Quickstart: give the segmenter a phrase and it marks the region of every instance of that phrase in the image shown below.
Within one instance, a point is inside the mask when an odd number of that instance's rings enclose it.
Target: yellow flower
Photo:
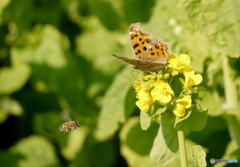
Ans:
[[[134,88],[136,92],[141,88],[142,84],[141,82],[137,81],[135,81],[133,85],[133,89]]]
[[[175,107],[173,111],[176,116],[179,117],[183,117],[185,114],[185,110],[191,107],[192,100],[190,95],[186,95],[182,98],[180,98],[175,101]]]
[[[172,68],[180,72],[185,71],[189,71],[191,70],[191,66],[189,65],[190,63],[190,57],[186,54],[182,54],[178,56],[177,54],[171,54],[168,58],[168,64],[169,62],[168,67],[171,68]]]
[[[196,76],[194,71],[186,72],[185,70],[183,73],[185,77],[185,79],[184,81],[181,77],[180,80],[180,81],[184,86],[185,93],[188,90],[192,91],[190,92],[194,92],[196,91],[192,88],[190,87],[194,85],[199,85],[202,81],[202,76],[200,74],[196,74]]]
[[[152,98],[150,94],[150,90],[152,89],[153,85],[152,86],[152,81],[145,82],[135,81],[133,85],[134,88],[136,92],[137,92],[136,97],[138,100],[136,103],[136,104],[139,108],[142,111],[146,112],[148,111],[150,106],[153,102]]]
[[[140,110],[146,112],[148,111],[150,106],[153,102],[152,98],[150,94],[150,91],[142,89],[140,89],[137,93],[137,98],[139,99],[136,103],[136,104],[139,108]]]
[[[174,96],[174,93],[169,84],[168,83],[161,80],[156,80],[158,81],[153,82],[153,85],[154,87],[151,92],[151,95],[154,101],[158,100],[160,102],[165,104],[171,101],[172,97],[173,94]]]

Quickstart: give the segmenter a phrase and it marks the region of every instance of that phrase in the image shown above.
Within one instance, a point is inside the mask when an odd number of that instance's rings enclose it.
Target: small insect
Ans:
[[[78,121],[70,121],[68,122],[62,123],[59,128],[59,130],[64,132],[65,133],[73,129],[75,129],[79,127],[80,127],[80,125]]]
[[[61,124],[59,128],[59,130],[64,132],[65,133],[73,129],[75,129],[79,127],[80,127],[80,123],[77,121],[72,121],[69,115],[67,110],[66,110],[61,113],[62,117],[65,121],[68,121],[66,122]]]

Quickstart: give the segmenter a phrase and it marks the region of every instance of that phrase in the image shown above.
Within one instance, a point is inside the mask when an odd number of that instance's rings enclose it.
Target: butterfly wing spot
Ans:
[[[131,41],[132,39],[133,41],[134,37],[131,33],[130,38]]]
[[[134,49],[138,47],[139,45],[137,42],[133,47]]]
[[[148,43],[152,42],[151,41],[151,39],[147,38],[146,41]]]
[[[146,61],[158,63],[162,63],[165,62],[165,63],[167,62],[167,58],[171,53],[169,48],[169,44],[165,43],[161,38],[158,38],[158,39],[151,42],[148,47],[149,55],[148,53],[147,59],[144,60]]]
[[[149,44],[152,40],[153,38],[152,33],[143,31],[140,26],[140,23],[134,23],[136,24],[131,24],[129,30],[131,44],[133,52],[136,58],[136,59],[140,60],[144,60],[143,59],[148,56],[146,56],[148,51],[147,48]]]

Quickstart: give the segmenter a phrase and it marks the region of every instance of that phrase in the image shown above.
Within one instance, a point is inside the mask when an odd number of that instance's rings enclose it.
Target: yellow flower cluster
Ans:
[[[140,109],[140,110],[145,112],[149,111],[151,106],[156,102],[166,106],[169,105],[173,106],[173,113],[178,117],[184,117],[186,109],[191,108],[192,104],[192,94],[198,91],[192,87],[199,85],[202,81],[202,76],[199,74],[195,74],[190,65],[190,58],[188,55],[184,54],[179,55],[175,54],[171,54],[168,59],[168,63],[165,68],[157,72],[151,73],[147,75],[145,74],[142,75],[141,81],[135,81],[133,86],[137,94],[137,100],[136,104]],[[178,79],[181,81],[178,83],[183,85],[182,89],[183,89],[181,93],[176,97],[175,92],[171,86],[173,77],[178,76],[176,75],[180,75],[184,76],[184,80],[183,78]]]
[[[136,103],[136,104],[141,110],[142,111],[148,112],[146,111],[148,111],[150,106],[153,102],[152,98],[150,94],[151,87],[149,83],[148,82],[144,83],[138,82],[140,81],[135,81],[133,86],[135,89],[137,93],[136,97],[139,99]]]

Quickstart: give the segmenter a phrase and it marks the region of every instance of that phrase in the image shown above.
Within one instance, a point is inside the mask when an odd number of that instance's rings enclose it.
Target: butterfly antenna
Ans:
[[[142,74],[143,76],[144,72],[142,72],[139,74],[139,78],[142,83],[144,82],[143,79]]]
[[[133,71],[136,69],[132,69],[131,74],[133,77],[134,78],[137,80],[139,80],[133,75]],[[140,77],[141,72],[139,75]],[[140,80],[141,80],[141,79],[140,78]]]
[[[127,68],[116,74],[115,73],[115,77],[122,73],[123,72],[124,72],[132,68],[133,67],[129,67]]]
[[[134,68],[131,72],[132,75],[136,80],[140,80],[142,83],[143,81],[141,76],[145,73],[143,72],[139,73],[138,77],[140,78],[138,79],[133,75],[133,71],[135,70]]]

